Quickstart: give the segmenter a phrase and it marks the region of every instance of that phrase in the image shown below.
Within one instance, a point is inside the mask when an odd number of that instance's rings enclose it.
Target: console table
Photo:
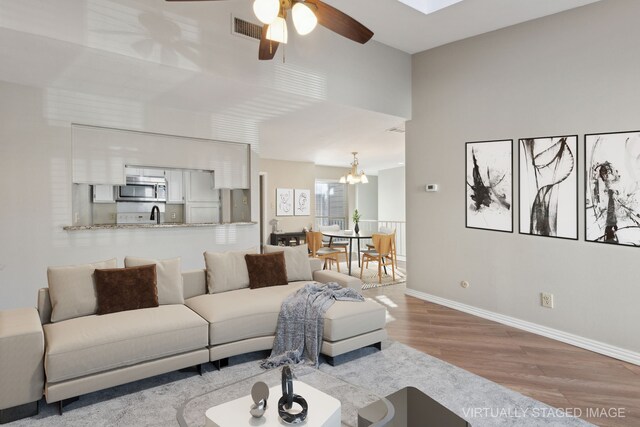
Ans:
[[[306,232],[302,231],[303,232],[293,232],[275,233],[271,233],[270,238],[270,245],[279,246],[293,246],[300,245],[306,243]]]

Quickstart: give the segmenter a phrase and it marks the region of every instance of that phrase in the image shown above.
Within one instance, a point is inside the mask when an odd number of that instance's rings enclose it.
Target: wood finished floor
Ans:
[[[599,426],[640,426],[640,367],[556,341],[406,295],[404,284],[366,290],[362,293],[368,297],[386,296],[393,303],[386,306],[392,319],[387,325],[387,330],[390,338],[495,382],[518,392],[558,408],[581,408],[584,419]],[[587,417],[588,408],[624,408],[625,418]]]

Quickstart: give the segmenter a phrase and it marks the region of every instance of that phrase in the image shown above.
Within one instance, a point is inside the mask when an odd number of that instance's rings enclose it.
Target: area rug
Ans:
[[[382,270],[382,281],[379,283],[377,264],[372,263],[369,268],[365,268],[363,272],[362,283],[363,281],[362,290],[399,284],[406,282],[406,274],[403,269],[396,268],[395,273],[395,279],[394,281],[390,267],[387,267],[387,275]],[[360,278],[360,267],[358,267],[357,262],[354,262],[352,266],[351,276],[358,278]],[[346,263],[342,263],[340,267],[342,273],[348,273],[348,268]]]
[[[353,351],[344,363],[335,367],[322,362],[319,371],[303,366],[295,366],[294,371],[301,381],[307,381],[316,388],[327,391],[343,402],[343,426],[353,427],[357,425],[356,411],[363,403],[380,396],[384,396],[406,386],[414,386],[470,422],[473,427],[492,426],[590,426],[586,421],[570,417],[561,411],[399,343],[389,341],[384,343],[382,352],[369,348]],[[9,426],[198,426],[204,426],[204,412],[222,397],[214,391],[224,389],[228,394],[221,399],[228,400],[249,393],[253,377],[264,372],[258,365],[265,353],[254,353],[230,359],[230,365],[217,372],[207,363],[203,377],[193,372],[175,372],[85,395],[67,406],[63,416],[57,415],[57,406],[41,402],[41,413],[37,416],[6,425]],[[273,374],[277,380],[279,371],[274,369]]]

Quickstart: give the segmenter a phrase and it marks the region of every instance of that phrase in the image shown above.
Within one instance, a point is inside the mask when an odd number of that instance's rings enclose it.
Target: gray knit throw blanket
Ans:
[[[325,285],[316,282],[309,284],[290,295],[283,301],[280,312],[271,356],[261,363],[262,368],[268,369],[273,368],[286,364],[297,364],[306,360],[317,368],[319,363],[319,355],[322,343],[324,314],[336,300],[345,301],[365,301],[360,293],[350,288],[344,288],[336,283],[329,283]]]

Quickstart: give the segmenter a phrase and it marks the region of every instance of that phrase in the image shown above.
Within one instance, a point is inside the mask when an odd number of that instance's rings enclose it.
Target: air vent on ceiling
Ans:
[[[254,39],[259,41],[261,38],[262,30],[262,26],[242,19],[237,17],[232,16],[232,32],[233,34]]]
[[[398,126],[387,129],[388,132],[400,133],[403,134],[405,133],[405,129],[401,127],[396,127]]]

